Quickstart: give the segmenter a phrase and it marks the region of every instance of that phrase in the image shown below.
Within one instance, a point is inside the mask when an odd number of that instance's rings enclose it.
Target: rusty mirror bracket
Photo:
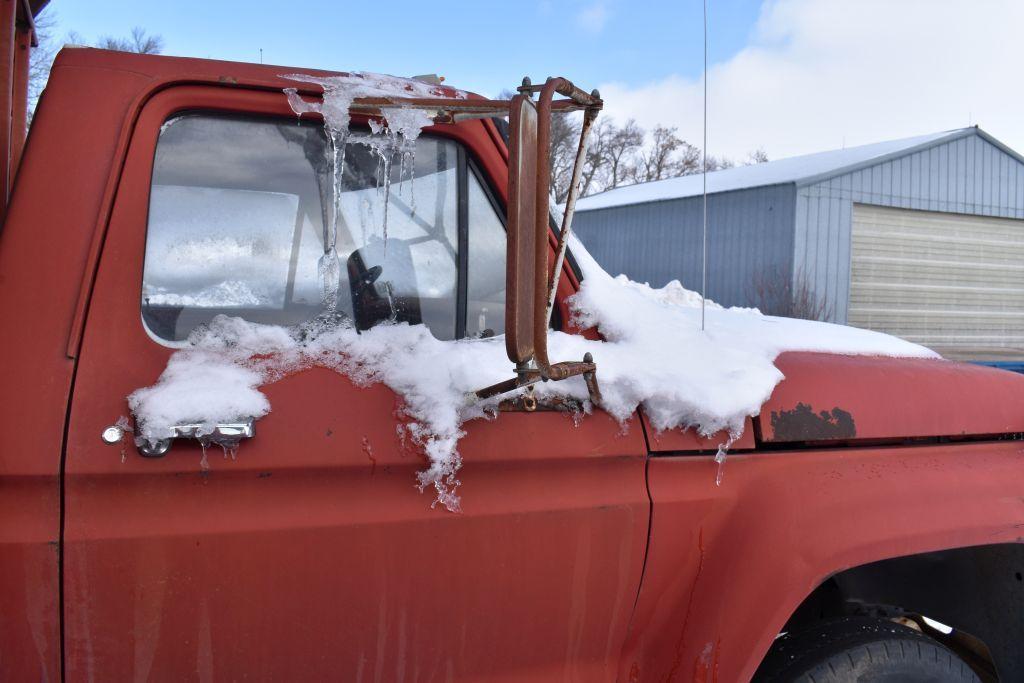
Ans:
[[[548,327],[572,221],[589,130],[603,104],[597,91],[587,94],[565,78],[549,78],[542,86],[534,86],[527,78],[509,103],[509,168],[506,282],[506,351],[515,368],[516,377],[474,392],[477,399],[488,398],[525,387],[531,387],[539,381],[558,381],[575,376],[584,376],[592,403],[599,403],[601,399],[596,377],[596,366],[589,353],[583,361],[549,362],[547,350]],[[558,238],[555,267],[549,278],[550,152],[550,133],[552,112],[584,111],[584,121],[572,174],[572,181]],[[554,101],[556,93],[569,99]],[[538,102],[533,101],[533,93],[539,93]]]

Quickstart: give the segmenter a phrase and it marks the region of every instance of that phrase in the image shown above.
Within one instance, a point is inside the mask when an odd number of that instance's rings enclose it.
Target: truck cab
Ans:
[[[691,429],[658,430],[641,407],[625,418],[510,402],[496,415],[462,424],[457,514],[416,488],[424,462],[396,391],[359,375],[316,366],[299,368],[262,388],[273,407],[236,451],[200,440],[179,438],[162,454],[104,432],[133,424],[125,397],[154,382],[191,334],[225,315],[271,325],[292,326],[317,318],[323,304],[318,262],[333,223],[341,262],[334,310],[366,333],[383,320],[422,327],[439,341],[488,338],[506,333],[509,147],[490,117],[427,126],[395,169],[358,137],[370,133],[373,117],[354,113],[341,201],[328,200],[330,138],[317,118],[295,116],[284,74],[331,75],[311,70],[70,48],[60,52],[33,121],[0,236],[0,306],[9,321],[0,356],[0,578],[0,670],[5,680],[256,680],[693,681],[797,680],[772,663],[781,635],[865,618],[913,631],[983,680],[1022,678],[1022,467],[1024,376],[940,360],[784,352],[775,363],[786,377],[739,434],[706,436]],[[556,274],[552,330],[594,339],[569,310],[582,278],[571,252]],[[716,485],[719,445],[731,440],[726,476]],[[371,229],[389,211],[387,242]],[[323,93],[307,84],[297,94],[313,102]],[[545,244],[553,263],[558,237],[551,231]]]

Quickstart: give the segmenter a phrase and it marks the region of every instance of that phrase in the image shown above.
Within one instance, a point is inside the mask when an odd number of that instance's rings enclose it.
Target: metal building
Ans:
[[[1024,157],[978,128],[974,127],[723,170],[708,174],[708,297],[724,305],[759,306],[766,312],[785,314],[810,312],[813,317],[888,332],[932,347],[947,357],[977,360],[1024,359]],[[574,229],[605,269],[659,286],[678,278],[688,289],[701,289],[702,176],[696,175],[619,188],[579,200]]]

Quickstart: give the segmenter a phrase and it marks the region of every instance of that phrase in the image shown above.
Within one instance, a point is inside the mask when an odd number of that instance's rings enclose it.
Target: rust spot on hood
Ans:
[[[789,442],[850,439],[856,437],[856,429],[853,417],[850,413],[838,407],[816,413],[809,404],[799,403],[792,410],[772,411],[771,416],[771,424],[773,432],[773,440]]]

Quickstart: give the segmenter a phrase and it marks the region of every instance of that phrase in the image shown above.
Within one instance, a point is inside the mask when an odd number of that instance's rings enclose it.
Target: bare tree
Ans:
[[[555,198],[556,202],[561,203],[565,201],[569,192],[573,168],[577,154],[581,127],[582,123],[570,114],[553,114],[550,131],[551,141],[551,192]]]
[[[706,158],[706,170],[710,172],[729,169],[735,167],[735,162],[725,157],[716,157],[709,154]]]
[[[30,118],[40,95],[46,84],[52,63],[57,51],[57,47],[54,33],[56,26],[56,16],[48,9],[44,9],[34,20],[36,38],[38,45],[30,50],[28,95]]]
[[[610,118],[599,119],[591,130],[581,175],[581,195],[586,196],[631,184],[647,182],[700,173],[703,169],[701,150],[679,137],[677,128],[658,125],[649,134],[632,119],[620,127]],[[559,203],[564,202],[568,194],[581,126],[579,118],[571,115],[555,115],[552,120],[551,137],[552,174],[550,191]],[[725,157],[717,157],[709,155],[707,159],[707,170],[711,172],[735,167],[735,162]],[[768,158],[762,147],[748,154],[747,164],[766,162]]]
[[[602,191],[606,188],[602,187],[602,177],[607,148],[610,143],[611,131],[612,126],[607,119],[599,119],[597,123],[593,126],[589,134],[588,145],[583,168],[581,172],[582,186],[581,195],[587,195]]]
[[[46,85],[54,58],[59,49],[59,42],[55,35],[57,21],[56,15],[47,8],[34,19],[38,46],[33,48],[30,55],[29,78],[29,120],[30,124],[39,97]],[[143,29],[135,27],[128,38],[104,37],[96,43],[96,47],[107,49],[145,54],[159,54],[163,48],[163,38],[158,35],[148,35]],[[71,31],[66,36],[64,43],[84,45],[88,42],[78,33]]]
[[[583,189],[581,194],[585,195],[612,189],[633,181],[639,151],[644,143],[644,131],[631,119],[620,129],[611,118],[598,121],[591,130],[588,142],[588,148],[582,175]]]
[[[613,189],[622,185],[626,181],[635,176],[636,172],[637,155],[644,142],[644,132],[632,118],[622,128],[616,128],[613,122],[608,121],[612,130],[606,150],[606,189]]]
[[[130,37],[120,38],[109,36],[103,36],[95,46],[103,49],[142,54],[160,54],[164,46],[163,38],[158,35],[147,35],[146,31],[140,27],[136,27],[131,30]]]
[[[749,153],[746,162],[745,160],[745,165],[751,165],[768,162],[769,160],[768,156],[763,147],[760,147]]]
[[[651,133],[650,142],[641,153],[634,177],[634,182],[649,182],[694,173],[700,171],[700,151],[677,136],[675,127],[667,127],[658,125]]]
[[[767,314],[785,317],[822,321],[828,321],[832,316],[832,309],[824,299],[819,296],[802,271],[798,271],[792,278],[780,267],[760,269],[752,275],[748,291],[748,303]]]

